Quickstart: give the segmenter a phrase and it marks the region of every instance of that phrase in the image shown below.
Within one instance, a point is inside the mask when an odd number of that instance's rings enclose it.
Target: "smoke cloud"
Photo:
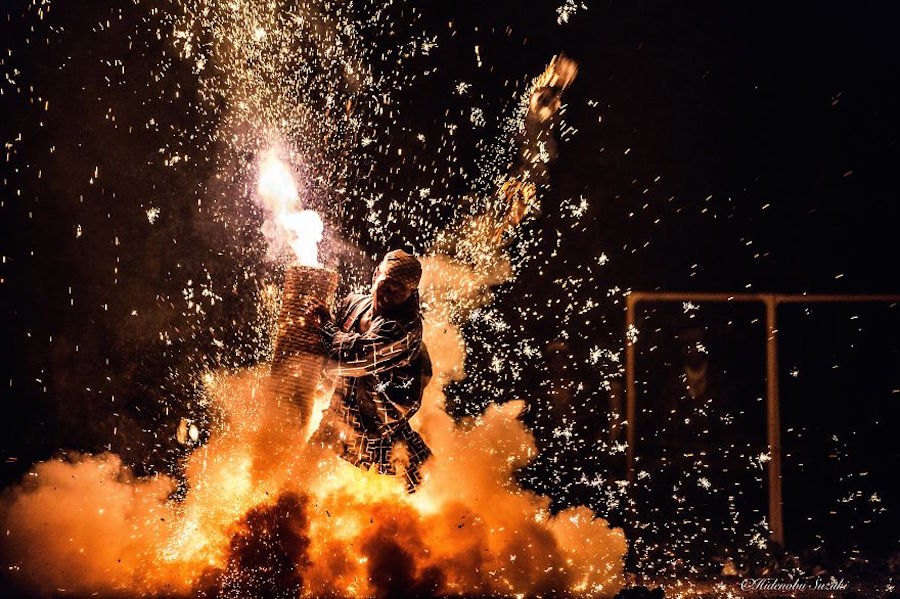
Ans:
[[[510,270],[497,253],[484,264],[443,255],[424,257],[423,298],[428,304],[425,334],[436,372],[413,423],[434,451],[418,493],[408,496],[400,480],[357,469],[325,447],[305,441],[294,407],[265,394],[265,367],[207,377],[207,393],[223,415],[206,444],[190,454],[185,469],[188,490],[180,500],[170,498],[177,482],[169,477],[135,478],[115,455],[71,456],[38,464],[19,486],[5,492],[0,513],[5,527],[4,560],[17,587],[48,596],[61,590],[105,596],[148,594],[259,597],[286,596],[378,596],[500,593],[504,594],[566,592],[589,596],[612,596],[622,587],[624,535],[582,506],[550,514],[549,499],[519,488],[512,473],[536,455],[532,435],[518,418],[524,404],[520,400],[491,405],[481,416],[455,421],[444,411],[443,386],[464,376],[465,346],[456,322],[470,310],[490,300],[490,288],[508,278]]]

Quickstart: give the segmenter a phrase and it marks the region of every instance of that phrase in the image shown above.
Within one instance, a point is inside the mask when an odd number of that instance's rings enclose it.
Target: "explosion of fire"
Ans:
[[[587,596],[611,596],[623,586],[624,535],[581,506],[550,515],[549,499],[519,488],[511,474],[536,454],[531,434],[518,419],[523,402],[492,405],[482,416],[456,422],[443,411],[443,385],[462,376],[464,347],[460,332],[445,316],[465,303],[470,309],[485,302],[485,291],[505,277],[488,278],[450,255],[426,256],[421,289],[434,305],[426,321],[425,339],[434,359],[435,378],[414,421],[436,454],[427,464],[421,489],[410,497],[399,480],[354,468],[328,449],[306,441],[293,407],[264,393],[265,369],[212,374],[206,379],[209,398],[226,414],[222,426],[190,456],[185,468],[188,490],[182,502],[169,499],[177,483],[169,477],[135,478],[113,453],[41,463],[5,504],[3,514],[23,582],[47,594],[59,589],[81,593],[220,594],[227,596],[361,596],[576,593]]]
[[[136,477],[116,454],[70,456],[37,464],[21,485],[9,491],[0,505],[15,580],[26,589],[45,594],[280,596],[521,595],[572,593],[587,596],[613,596],[623,585],[624,534],[582,506],[551,514],[550,499],[519,487],[513,474],[537,455],[532,434],[518,418],[524,407],[522,400],[491,405],[481,415],[455,420],[444,411],[444,386],[464,377],[465,346],[459,323],[491,301],[491,288],[512,279],[514,268],[502,250],[505,233],[518,224],[535,202],[535,182],[510,179],[501,187],[499,207],[484,205],[435,238],[434,251],[423,257],[422,299],[427,308],[424,337],[433,361],[434,377],[412,423],[433,450],[417,494],[408,495],[399,480],[354,468],[328,449],[308,441],[292,405],[268,394],[265,366],[209,372],[203,377],[207,404],[222,415],[206,440],[187,457],[181,480],[168,476]],[[300,264],[318,266],[323,224],[288,166],[268,140],[271,130],[280,130],[308,163],[321,163],[318,179],[337,180],[345,167],[322,158],[357,141],[365,126],[351,111],[364,90],[371,97],[386,96],[391,80],[375,76],[359,57],[371,52],[357,29],[305,6],[288,24],[274,8],[244,0],[228,3],[198,0],[184,4],[186,23],[174,28],[182,59],[196,60],[202,92],[213,99],[224,93],[231,102],[210,142],[225,141],[236,154],[249,147],[260,155],[254,195],[267,214],[263,230],[270,251],[283,259],[286,245]],[[298,92],[332,89],[336,79],[351,89],[346,111],[331,111],[331,92],[325,118]],[[296,66],[292,48],[312,22],[311,39],[327,50],[318,55],[324,75]],[[267,284],[257,299],[261,314],[277,313],[277,293]],[[541,121],[560,106],[556,97],[541,107]],[[357,22],[357,27],[381,28],[384,16]],[[505,125],[508,132],[522,130],[522,112]],[[543,142],[531,161],[552,159]],[[199,431],[193,426],[180,440],[197,443]],[[563,87],[574,78],[574,63],[561,63],[569,68]],[[383,225],[374,212],[369,220],[376,233]],[[421,40],[415,50],[426,53],[431,41]],[[204,72],[208,60],[215,60],[218,69]]]

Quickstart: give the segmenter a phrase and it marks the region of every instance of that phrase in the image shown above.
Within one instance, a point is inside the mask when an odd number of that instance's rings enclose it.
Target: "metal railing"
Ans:
[[[636,307],[639,302],[710,302],[761,303],[765,306],[766,322],[767,441],[769,450],[769,472],[768,506],[770,538],[784,546],[784,529],[782,509],[781,438],[779,399],[777,306],[786,303],[798,304],[809,303],[895,303],[900,302],[900,295],[783,294],[763,293],[709,293],[633,291],[626,296],[625,340],[626,344],[626,429],[627,433],[626,476],[629,481],[634,481],[636,401],[635,376],[636,343],[639,335],[635,335]]]

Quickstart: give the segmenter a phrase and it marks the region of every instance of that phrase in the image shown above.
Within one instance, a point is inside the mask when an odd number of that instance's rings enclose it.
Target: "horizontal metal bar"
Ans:
[[[776,304],[781,303],[869,303],[873,302],[890,303],[900,303],[900,295],[872,294],[788,294],[766,293],[727,293],[633,291],[627,295],[627,305],[632,306],[641,301],[686,301],[709,302],[765,302],[773,298]]]

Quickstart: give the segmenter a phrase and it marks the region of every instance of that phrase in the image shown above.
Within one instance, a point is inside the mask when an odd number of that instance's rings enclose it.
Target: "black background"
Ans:
[[[891,3],[593,3],[557,25],[556,3],[424,2],[418,27],[437,36],[438,46],[427,60],[438,72],[397,93],[395,145],[410,151],[373,156],[371,174],[350,184],[377,187],[399,199],[413,198],[443,158],[416,149],[414,131],[438,137],[447,118],[466,118],[472,98],[452,93],[458,81],[469,81],[489,124],[483,131],[461,131],[456,140],[460,163],[471,167],[485,150],[477,140],[496,137],[517,83],[541,70],[551,56],[562,50],[579,63],[579,78],[566,96],[564,120],[579,131],[561,145],[541,214],[528,224],[540,240],[546,266],[527,270],[501,290],[497,309],[542,347],[559,337],[565,290],[549,282],[606,253],[609,261],[577,295],[597,301],[590,325],[573,327],[568,342],[574,370],[593,395],[603,374],[585,364],[593,346],[622,347],[623,289],[840,293],[900,293],[897,277],[898,60],[898,7]],[[41,21],[24,2],[3,3],[4,80],[0,100],[4,156],[0,240],[4,352],[2,363],[2,480],[11,484],[33,463],[62,450],[117,451],[140,473],[175,469],[180,451],[171,436],[180,414],[198,412],[192,374],[208,366],[250,364],[253,352],[236,356],[212,345],[213,336],[229,347],[259,343],[241,324],[255,279],[278,274],[259,252],[257,215],[247,213],[245,229],[227,231],[194,201],[222,192],[207,185],[216,171],[211,161],[176,169],[161,166],[158,151],[175,131],[209,125],[190,103],[196,87],[189,66],[175,62],[160,84],[146,68],[166,44],[148,30],[130,50],[126,36],[99,30],[96,24],[123,9],[125,24],[138,25],[146,7],[103,1],[59,4]],[[883,506],[895,510],[892,490],[880,486],[897,466],[897,449],[888,436],[897,413],[898,331],[894,307],[782,310],[783,427],[808,432],[799,440],[785,432],[785,452],[808,455],[814,466],[785,465],[788,538],[802,548],[812,545],[828,524],[806,521],[807,513],[827,514],[833,498],[820,499],[830,480],[869,469]],[[491,398],[481,394],[491,353],[479,351],[478,324],[469,326],[471,378],[449,389],[453,413],[477,413]],[[201,317],[184,314],[179,303],[186,280],[200,281],[207,271],[215,280],[236,281],[233,291]],[[521,358],[527,374],[504,382],[510,397],[526,396],[549,379],[544,358]],[[386,249],[367,235],[357,207],[342,224],[349,238],[372,256]],[[560,203],[584,195],[591,205],[576,228],[561,215]],[[423,249],[431,232],[411,231],[400,223],[390,240]],[[726,353],[735,364],[760,359],[754,339]],[[446,196],[473,194],[470,179],[442,177]],[[111,84],[105,58],[125,56],[127,76]],[[842,439],[845,457],[838,471],[828,465],[832,433]],[[542,318],[524,318],[520,308],[552,302]],[[896,515],[876,545],[896,542]],[[180,101],[152,91],[181,85]],[[161,208],[160,221],[150,226],[145,213],[152,205]],[[160,121],[156,130],[140,130],[148,114]],[[87,182],[96,164],[103,175],[91,185]],[[450,203],[442,208],[448,223],[455,213]],[[477,43],[484,67],[478,68],[473,48]],[[118,129],[105,117],[114,108]],[[539,477],[532,485],[553,492]],[[559,230],[563,241],[551,258]],[[174,344],[159,340],[164,329]]]

